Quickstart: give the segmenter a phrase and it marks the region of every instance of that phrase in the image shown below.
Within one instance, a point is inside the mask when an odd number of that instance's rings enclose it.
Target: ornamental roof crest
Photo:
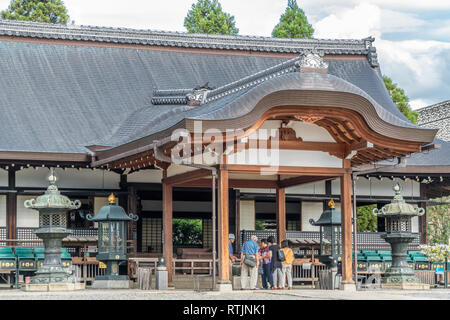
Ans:
[[[313,50],[309,52],[306,52],[298,62],[296,62],[296,68],[297,66],[299,72],[311,72],[328,73],[328,64],[322,59],[323,53],[319,52],[315,50]]]

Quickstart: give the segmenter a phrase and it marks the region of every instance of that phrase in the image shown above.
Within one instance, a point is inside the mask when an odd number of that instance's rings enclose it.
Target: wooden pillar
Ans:
[[[132,186],[128,186],[130,187],[127,187],[128,194],[127,201],[127,209],[128,213],[133,213],[134,215],[138,215],[138,204],[137,199],[136,188]],[[137,253],[137,223],[136,221],[132,221],[128,223],[128,239],[133,240],[133,253]]]
[[[218,246],[219,268],[219,275],[218,284],[226,284],[230,283],[229,267],[228,246],[229,222],[228,218],[229,214],[229,195],[228,184],[229,186],[228,172],[225,165],[221,167],[218,171],[218,223]]]
[[[280,244],[282,240],[286,240],[286,211],[285,192],[285,188],[277,188],[276,191],[276,211],[277,233],[277,243]]]
[[[16,239],[17,215],[17,193],[15,189],[16,183],[16,170],[13,168],[9,168],[8,173],[8,189],[11,191],[7,193],[6,200],[6,213],[7,235],[7,239]],[[14,243],[10,243],[9,245],[14,245]]]
[[[329,201],[332,197],[332,182],[331,180],[327,180],[326,182],[325,180],[325,196],[329,199],[323,200],[323,211],[329,209],[328,204]]]
[[[343,162],[344,168],[347,169],[345,174],[342,175],[340,179],[341,197],[341,216],[342,238],[342,280],[343,284],[350,284],[354,283],[352,279],[352,221],[351,182],[351,167],[350,160],[346,159]]]
[[[163,213],[163,255],[166,259],[166,265],[168,273],[168,279],[169,287],[173,287],[172,265],[173,257],[173,230],[172,232],[173,224],[173,190],[172,185],[162,182],[162,191]],[[165,168],[163,171],[163,179],[167,178],[167,171]]]
[[[427,244],[427,214],[426,209],[427,211],[427,206],[426,202],[419,202],[419,207],[424,209],[425,213],[421,216],[417,217],[419,218],[419,224],[420,242],[422,244]],[[425,191],[426,186],[424,184],[420,184],[420,199],[422,200],[426,200],[426,189]]]
[[[240,252],[241,246],[240,226],[240,190],[236,190],[235,192],[236,196],[235,201],[235,214],[235,238],[236,236],[235,243],[235,251],[236,257],[238,254],[236,253]]]

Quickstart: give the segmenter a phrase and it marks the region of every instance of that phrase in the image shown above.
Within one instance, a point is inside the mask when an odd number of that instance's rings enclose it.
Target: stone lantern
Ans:
[[[93,288],[129,288],[129,283],[127,275],[119,275],[119,266],[126,261],[127,239],[127,223],[131,221],[137,221],[139,217],[132,214],[127,215],[122,207],[115,204],[115,196],[112,194],[108,197],[109,205],[103,206],[95,217],[88,213],[86,217],[89,221],[98,222],[98,249],[97,260],[101,261],[106,264],[106,275],[96,276],[95,280],[93,284]]]
[[[417,216],[422,216],[424,213],[424,209],[413,206],[405,202],[401,194],[402,186],[398,183],[393,186],[395,195],[392,201],[380,210],[376,208],[372,212],[377,216],[385,219],[386,233],[381,236],[387,242],[391,245],[392,251],[392,263],[391,267],[387,269],[381,280],[381,288],[404,289],[429,289],[429,285],[422,284],[411,268],[407,265],[407,251],[409,243],[413,241],[416,236],[412,233],[411,222],[412,217]]]
[[[335,209],[335,205],[333,199],[328,202],[329,209],[325,210],[317,221],[310,219],[309,221],[311,225],[320,226],[320,250],[319,261],[330,267],[336,267],[341,258],[341,212]]]
[[[319,271],[319,276],[320,284],[322,289],[329,289],[333,290],[340,285],[337,280],[338,264],[341,259],[341,215],[340,211],[335,210],[335,205],[332,199],[328,203],[329,209],[325,210],[317,221],[310,219],[309,221],[311,225],[320,226],[320,248],[319,261],[328,266],[328,270]]]
[[[39,211],[39,228],[34,233],[44,241],[44,260],[43,264],[36,272],[35,276],[31,278],[30,283],[26,284],[24,289],[27,291],[48,291],[75,290],[84,289],[86,285],[76,282],[72,274],[67,272],[61,263],[61,254],[62,240],[72,232],[66,228],[67,224],[67,211],[80,208],[81,204],[80,200],[71,201],[68,197],[61,195],[56,185],[57,178],[52,169],[48,179],[50,184],[44,195],[40,196],[35,199],[24,201],[25,208],[33,209]]]

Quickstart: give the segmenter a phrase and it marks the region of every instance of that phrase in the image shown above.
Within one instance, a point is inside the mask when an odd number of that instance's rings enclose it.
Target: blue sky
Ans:
[[[374,36],[382,73],[389,76],[405,90],[411,101],[411,106],[415,109],[450,99],[450,0],[340,0],[336,1],[322,0],[297,0],[315,29],[315,38],[351,38],[360,39],[369,36]],[[184,32],[183,21],[194,0],[64,0],[71,18],[78,25],[91,25],[159,30],[179,31]],[[247,35],[270,36],[272,29],[278,22],[280,16],[285,10],[288,0],[219,0],[224,10],[234,16],[240,34]],[[7,8],[11,0],[0,0],[0,9]]]

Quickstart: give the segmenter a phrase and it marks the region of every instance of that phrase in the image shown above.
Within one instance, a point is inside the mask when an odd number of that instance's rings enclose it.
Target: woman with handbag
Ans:
[[[250,240],[246,241],[243,245],[241,249],[241,290],[244,290],[247,286],[247,278],[250,273],[250,281],[249,288],[252,290],[257,290],[256,286],[257,282],[259,262],[258,247],[257,241],[258,239],[256,235],[253,235]]]
[[[269,254],[271,258],[271,270],[273,277],[273,285],[272,289],[283,289],[284,286],[282,282],[282,260],[284,260],[284,254],[281,249],[279,245],[275,242],[275,240],[273,236],[269,236],[268,240],[271,244],[269,247],[270,252]]]

